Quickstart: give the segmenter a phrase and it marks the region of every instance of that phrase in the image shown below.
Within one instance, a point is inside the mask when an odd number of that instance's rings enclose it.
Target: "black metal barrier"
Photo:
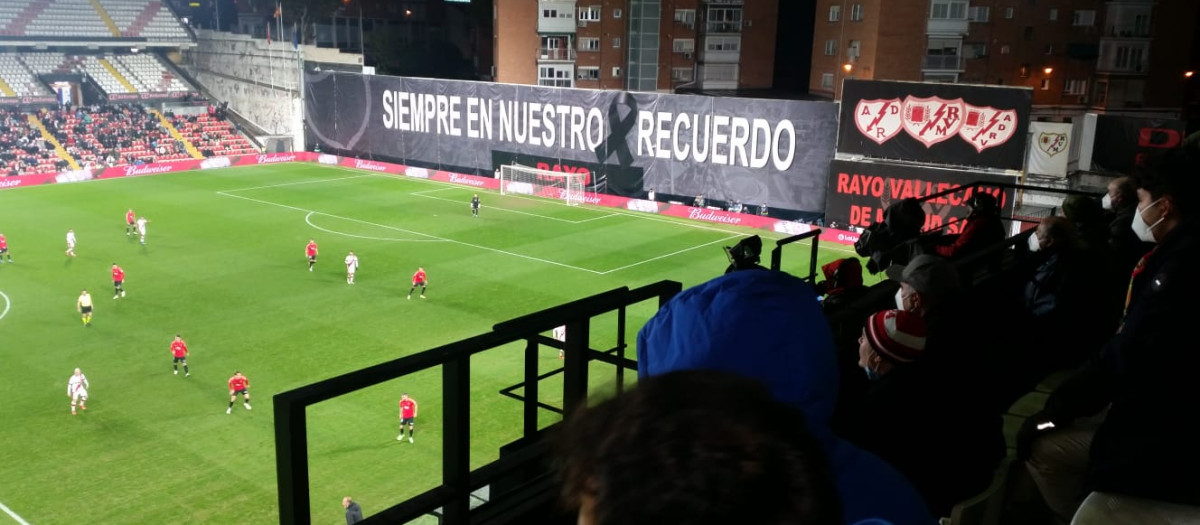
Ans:
[[[470,523],[474,514],[497,516],[498,498],[473,511],[470,506],[472,492],[513,474],[541,465],[546,453],[545,444],[537,444],[537,417],[539,408],[569,413],[585,401],[588,389],[588,364],[593,360],[615,365],[617,390],[623,389],[625,369],[636,369],[636,362],[625,357],[626,307],[656,298],[660,307],[683,288],[679,282],[665,280],[632,290],[623,287],[494,325],[492,331],[425,351],[310,384],[274,396],[274,416],[280,524],[285,525],[306,525],[311,523],[306,407],[430,368],[441,367],[443,392],[442,479],[439,486],[366,518],[364,524],[405,523],[440,509],[441,523],[452,525]],[[470,449],[470,359],[473,355],[524,339],[525,353],[523,412],[525,446],[473,471],[469,467]],[[537,351],[540,345],[565,349],[562,392],[564,404],[561,411],[538,402],[539,381]],[[614,311],[618,313],[617,342],[612,349],[598,350],[588,347],[591,319]],[[529,508],[530,493],[512,493],[509,503],[514,512]],[[540,334],[565,325],[567,333],[561,342]],[[537,488],[537,495],[553,494],[545,482]]]
[[[816,283],[819,245],[819,237],[822,231],[820,228],[815,228],[807,232],[782,239],[776,241],[776,246],[772,249],[770,269],[780,271],[782,262],[782,249],[785,245],[811,238],[810,261],[809,275],[803,279],[815,287]]]

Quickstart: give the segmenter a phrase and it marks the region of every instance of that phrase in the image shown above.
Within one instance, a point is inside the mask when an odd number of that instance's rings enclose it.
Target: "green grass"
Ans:
[[[15,263],[0,265],[0,309],[12,304],[0,323],[0,502],[37,525],[89,523],[277,523],[271,396],[275,393],[487,331],[494,323],[609,289],[674,278],[691,287],[720,273],[726,264],[720,248],[748,231],[610,209],[566,206],[553,202],[484,192],[480,219],[469,216],[470,188],[303,164],[288,164],[0,191],[0,232],[6,234]],[[440,373],[435,369],[316,405],[308,411],[314,523],[341,521],[340,496],[355,495],[369,514],[435,486],[440,479]],[[521,379],[521,350],[515,346],[478,355],[472,362],[472,463],[483,465],[520,432],[520,404],[496,393]],[[421,402],[416,445],[395,441],[396,401],[404,390]],[[226,413],[226,381],[235,369],[250,377],[255,410]],[[88,411],[72,418],[64,387],[73,367],[82,367],[92,384]],[[168,345],[177,332],[190,343],[192,378],[171,375]],[[123,215],[128,206],[150,219],[147,246],[123,234]],[[428,270],[428,300],[405,300],[409,277],[419,264]],[[85,329],[74,309],[75,298],[86,287],[97,303],[93,326]],[[113,301],[108,267],[116,261],[125,268],[127,297]],[[361,259],[356,285],[347,286],[341,260],[353,248]],[[655,308],[648,302],[630,310],[629,341]],[[321,243],[317,271],[308,273],[302,250],[310,237]],[[807,251],[794,247],[787,256],[791,272],[807,272]],[[595,328],[593,347],[613,344],[615,321]],[[64,256],[64,234],[71,227],[78,234],[77,258]],[[594,371],[597,392],[611,387],[611,372]],[[540,366],[549,371],[560,363],[548,348]],[[542,397],[553,403],[556,380],[546,381]],[[822,263],[849,254],[832,249],[822,252]]]

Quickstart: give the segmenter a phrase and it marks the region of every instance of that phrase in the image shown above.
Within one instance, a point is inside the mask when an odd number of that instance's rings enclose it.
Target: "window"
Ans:
[[[968,5],[966,1],[954,0],[932,0],[930,19],[967,19],[967,9]]]
[[[1022,78],[1027,78],[1030,76],[1030,72],[1031,66],[1027,63],[1022,63],[1019,68],[1019,76]]]
[[[1040,89],[1045,90],[1049,90],[1050,86],[1050,79],[1042,79],[1040,85]]]
[[[735,8],[709,8],[707,11],[707,31],[715,33],[735,33],[741,31],[742,23],[742,10],[739,6]]]
[[[1004,11],[1004,18],[1007,19],[1013,19],[1014,17],[1014,8],[1012,7],[1006,7]]]
[[[1002,45],[1000,48],[1000,54],[1003,55],[1007,55],[1011,54],[1011,46],[1007,45]]]
[[[1102,105],[1106,104],[1108,83],[1107,81],[1096,81],[1093,87],[1092,103],[1096,105]]]
[[[862,4],[852,4],[851,8],[850,19],[852,21],[861,21],[863,18],[863,8]]]
[[[840,20],[840,15],[841,5],[831,5],[829,11],[829,15],[828,20],[831,22],[836,22]]]
[[[696,17],[696,13],[694,9],[676,9],[674,17],[675,22],[682,23],[689,26],[694,26]]]
[[[1086,80],[1069,80],[1064,83],[1063,93],[1071,95],[1085,95],[1087,82]]]
[[[1053,8],[1049,10],[1049,20],[1052,21],[1057,21],[1058,19],[1058,9]]]
[[[825,42],[825,48],[824,48],[826,56],[832,56],[836,54],[837,50],[837,41],[833,39],[830,39]]]
[[[1095,23],[1095,19],[1096,11],[1092,10],[1077,10],[1073,12],[1072,23],[1073,26],[1093,26]]]
[[[591,37],[581,37],[579,40],[578,47],[579,51],[598,51],[600,46],[599,38]]]
[[[833,89],[834,75],[831,73],[825,73],[821,75],[821,80],[820,87],[826,89]]]
[[[1048,55],[1052,55],[1054,50],[1054,48],[1053,44],[1048,44],[1044,46],[1044,54]]]
[[[616,78],[620,78],[622,74],[622,69],[618,66],[614,66],[612,69],[612,77]]]
[[[558,18],[558,11],[555,9],[544,9],[542,15],[543,18]]]
[[[707,51],[720,52],[737,52],[740,48],[740,39],[736,37],[708,37],[705,42],[705,48]]]
[[[592,7],[581,8],[579,9],[578,20],[583,21],[600,21],[601,10],[600,6],[590,6]]]
[[[613,10],[613,18],[617,19],[621,18],[623,14],[622,9],[618,8],[617,8]]]
[[[853,59],[859,57],[861,54],[861,42],[857,40],[851,40],[847,48],[847,56]]]
[[[612,47],[615,48],[620,48],[621,46],[621,38],[619,37],[614,37],[612,40]]]
[[[691,81],[694,77],[694,72],[693,68],[688,67],[686,68],[673,68],[671,77],[673,81]]]
[[[974,6],[969,8],[968,19],[974,22],[980,22],[978,23],[988,22],[990,18],[990,7],[984,6]]]
[[[678,53],[693,53],[695,48],[694,43],[694,39],[673,39],[673,52]]]
[[[570,66],[559,67],[547,66],[539,67],[538,80],[538,85],[542,86],[561,87],[572,87],[571,70]]]
[[[703,67],[703,80],[708,81],[736,82],[738,79],[738,64],[710,64]]]
[[[987,43],[968,43],[966,46],[966,57],[975,59],[987,57]]]
[[[1114,69],[1123,70],[1142,71],[1143,49],[1139,47],[1120,46],[1116,48],[1115,58],[1113,63]]]
[[[600,76],[599,69],[598,67],[579,67],[577,76],[579,80],[599,80]]]
[[[1033,39],[1034,32],[1034,28],[1031,26],[1025,26],[1023,32],[1024,36],[1024,40],[1028,41]]]

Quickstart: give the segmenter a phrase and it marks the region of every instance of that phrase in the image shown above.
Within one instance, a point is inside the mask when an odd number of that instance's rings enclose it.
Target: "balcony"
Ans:
[[[702,51],[698,57],[700,62],[705,63],[728,63],[737,64],[740,60],[740,55],[739,51]]]
[[[956,55],[927,55],[923,57],[923,71],[964,71],[964,57]]]
[[[969,33],[969,19],[965,18],[957,19],[937,19],[931,18],[927,20],[927,26],[926,35],[965,35]]]
[[[1109,25],[1105,27],[1105,38],[1128,38],[1147,39],[1152,37],[1151,32],[1147,26],[1140,24],[1122,24],[1118,25]]]
[[[540,61],[574,61],[576,58],[576,50],[573,48],[543,48],[538,51],[537,59]]]
[[[714,34],[715,33],[737,34],[741,32],[742,24],[739,22],[706,22],[705,29],[706,33]]]
[[[744,2],[744,0],[702,0],[702,3],[716,5],[742,5]]]

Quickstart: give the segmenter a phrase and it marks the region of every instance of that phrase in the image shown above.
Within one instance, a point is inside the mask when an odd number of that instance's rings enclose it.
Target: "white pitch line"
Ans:
[[[2,319],[6,316],[9,311],[11,306],[11,302],[8,296],[4,292],[0,291],[0,297],[3,297],[5,304],[5,306],[2,312],[0,312],[0,319]]]
[[[326,216],[411,234],[446,242],[511,256],[598,275],[603,273],[599,271],[575,266],[489,247],[474,244],[400,228],[322,212],[231,194],[219,190],[216,194],[234,198],[242,199],[262,204],[270,205],[314,214]]]
[[[481,206],[481,208],[485,208],[496,211],[519,214],[571,224],[582,224],[619,215],[615,213],[581,220],[571,220],[505,208],[492,206]],[[463,201],[429,195],[425,194],[431,192],[451,190],[457,188],[443,188],[441,189],[431,190],[420,192],[414,192],[409,194],[425,198],[449,202],[460,203]]]
[[[226,192],[236,192],[280,187],[318,183],[355,179],[368,177],[372,177],[374,174],[365,174],[360,175],[328,179],[317,179],[286,183],[253,187],[231,189],[222,191]]]
[[[731,236],[688,248],[651,258],[635,263],[630,264],[606,271],[601,273],[601,275],[612,273],[634,267],[661,259],[684,253],[737,238],[742,237],[742,235],[731,235]]]
[[[731,230],[686,222],[677,221],[655,216],[646,212],[637,212],[629,211],[618,208],[611,208],[611,215],[631,216],[638,219],[658,222],[695,229],[725,233],[736,233]],[[364,176],[373,176],[383,178],[397,179],[434,185],[449,186],[444,189],[464,188],[463,185],[448,182],[438,181],[400,175],[373,173]],[[826,242],[820,249],[825,249],[847,253],[856,254],[853,249],[842,247],[833,243]],[[363,171],[361,170],[344,166],[328,166],[328,167],[356,173]],[[787,237],[783,236],[776,237],[768,235],[763,235],[764,239],[778,240]],[[804,241],[797,244],[804,245],[810,245],[811,241]],[[527,198],[519,195],[510,195],[514,198]],[[769,233],[778,233],[770,230]],[[750,235],[747,233],[739,235]]]
[[[332,234],[367,240],[398,242],[445,242],[437,239],[400,239],[365,236],[336,231],[324,228],[311,222],[311,216],[317,212],[309,212],[305,217],[305,222],[310,226],[320,231]]]
[[[0,510],[2,510],[20,525],[29,525],[31,524],[24,519],[2,503],[0,503]]]

